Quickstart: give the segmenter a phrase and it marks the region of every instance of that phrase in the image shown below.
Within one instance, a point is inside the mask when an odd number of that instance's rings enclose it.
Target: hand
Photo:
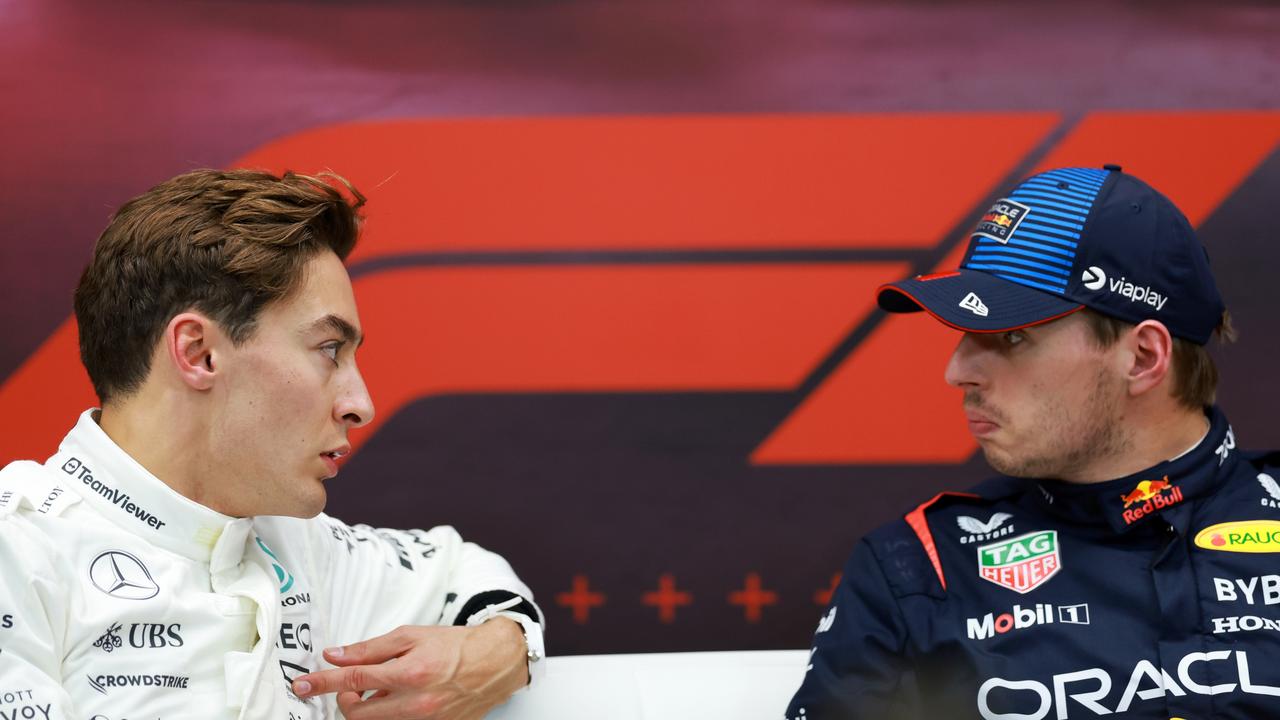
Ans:
[[[324,650],[325,659],[339,668],[302,675],[293,681],[293,692],[301,698],[337,691],[337,703],[344,716],[350,720],[477,720],[528,682],[525,641],[520,626],[506,617],[497,617],[474,627],[403,626],[385,635],[343,647]],[[363,700],[366,691],[377,691]]]

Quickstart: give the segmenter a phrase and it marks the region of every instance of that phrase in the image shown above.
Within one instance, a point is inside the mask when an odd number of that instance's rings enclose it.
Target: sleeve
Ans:
[[[918,718],[915,677],[907,652],[907,627],[904,615],[868,541],[862,540],[854,550],[825,614],[818,625],[804,678],[786,712],[787,720],[903,720]]]
[[[347,643],[385,633],[400,625],[465,624],[470,616],[493,605],[505,605],[504,610],[524,613],[541,624],[542,614],[533,601],[532,593],[502,557],[464,540],[451,526],[440,526],[427,530],[401,530],[374,528],[364,525],[350,526],[330,516],[320,515],[318,526],[322,536],[314,540],[321,555],[316,565],[328,569],[318,577],[326,589],[334,642]]]
[[[4,579],[0,586],[0,680],[0,717],[37,718],[48,720],[80,720],[69,695],[61,684],[61,663],[66,611],[63,599],[70,595],[46,573],[51,564],[32,561],[49,556],[17,524],[22,521],[0,517],[0,573]]]

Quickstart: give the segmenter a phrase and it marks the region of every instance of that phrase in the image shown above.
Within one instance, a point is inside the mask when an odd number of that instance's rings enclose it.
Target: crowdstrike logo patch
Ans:
[[[107,674],[109,675],[87,676],[90,686],[99,693],[106,695],[111,688],[145,687],[154,688],[187,689],[189,684],[189,677],[184,676],[161,674],[140,674],[126,675]]]
[[[124,551],[112,550],[100,554],[92,562],[89,572],[92,583],[101,591],[113,597],[132,600],[144,600],[157,596],[159,588],[146,567],[138,558]]]
[[[1169,298],[1149,286],[1138,285],[1128,280],[1123,276],[1117,279],[1109,279],[1103,269],[1097,266],[1091,266],[1082,271],[1081,282],[1085,288],[1094,291],[1106,289],[1110,292],[1121,295],[1133,302],[1150,305],[1158,311],[1163,309]]]
[[[970,292],[959,302],[959,307],[968,310],[978,316],[986,318],[989,314],[989,309],[975,293]]]

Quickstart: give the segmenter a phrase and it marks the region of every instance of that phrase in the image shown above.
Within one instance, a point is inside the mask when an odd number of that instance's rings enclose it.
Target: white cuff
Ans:
[[[516,596],[502,602],[487,606],[469,617],[466,626],[476,626],[495,617],[507,617],[521,626],[526,642],[526,654],[530,686],[545,673],[545,647],[541,625],[536,620],[521,612],[515,612],[508,609],[525,602],[523,598]]]

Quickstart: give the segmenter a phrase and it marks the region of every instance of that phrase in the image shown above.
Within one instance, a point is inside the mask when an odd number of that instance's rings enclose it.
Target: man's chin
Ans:
[[[317,482],[315,490],[297,498],[295,502],[275,514],[283,516],[305,519],[314,518],[322,512],[327,502],[327,494],[321,483]]]
[[[989,441],[979,441],[980,447],[987,463],[993,470],[1003,475],[1015,477],[1026,477],[1025,468],[1007,453]]]

